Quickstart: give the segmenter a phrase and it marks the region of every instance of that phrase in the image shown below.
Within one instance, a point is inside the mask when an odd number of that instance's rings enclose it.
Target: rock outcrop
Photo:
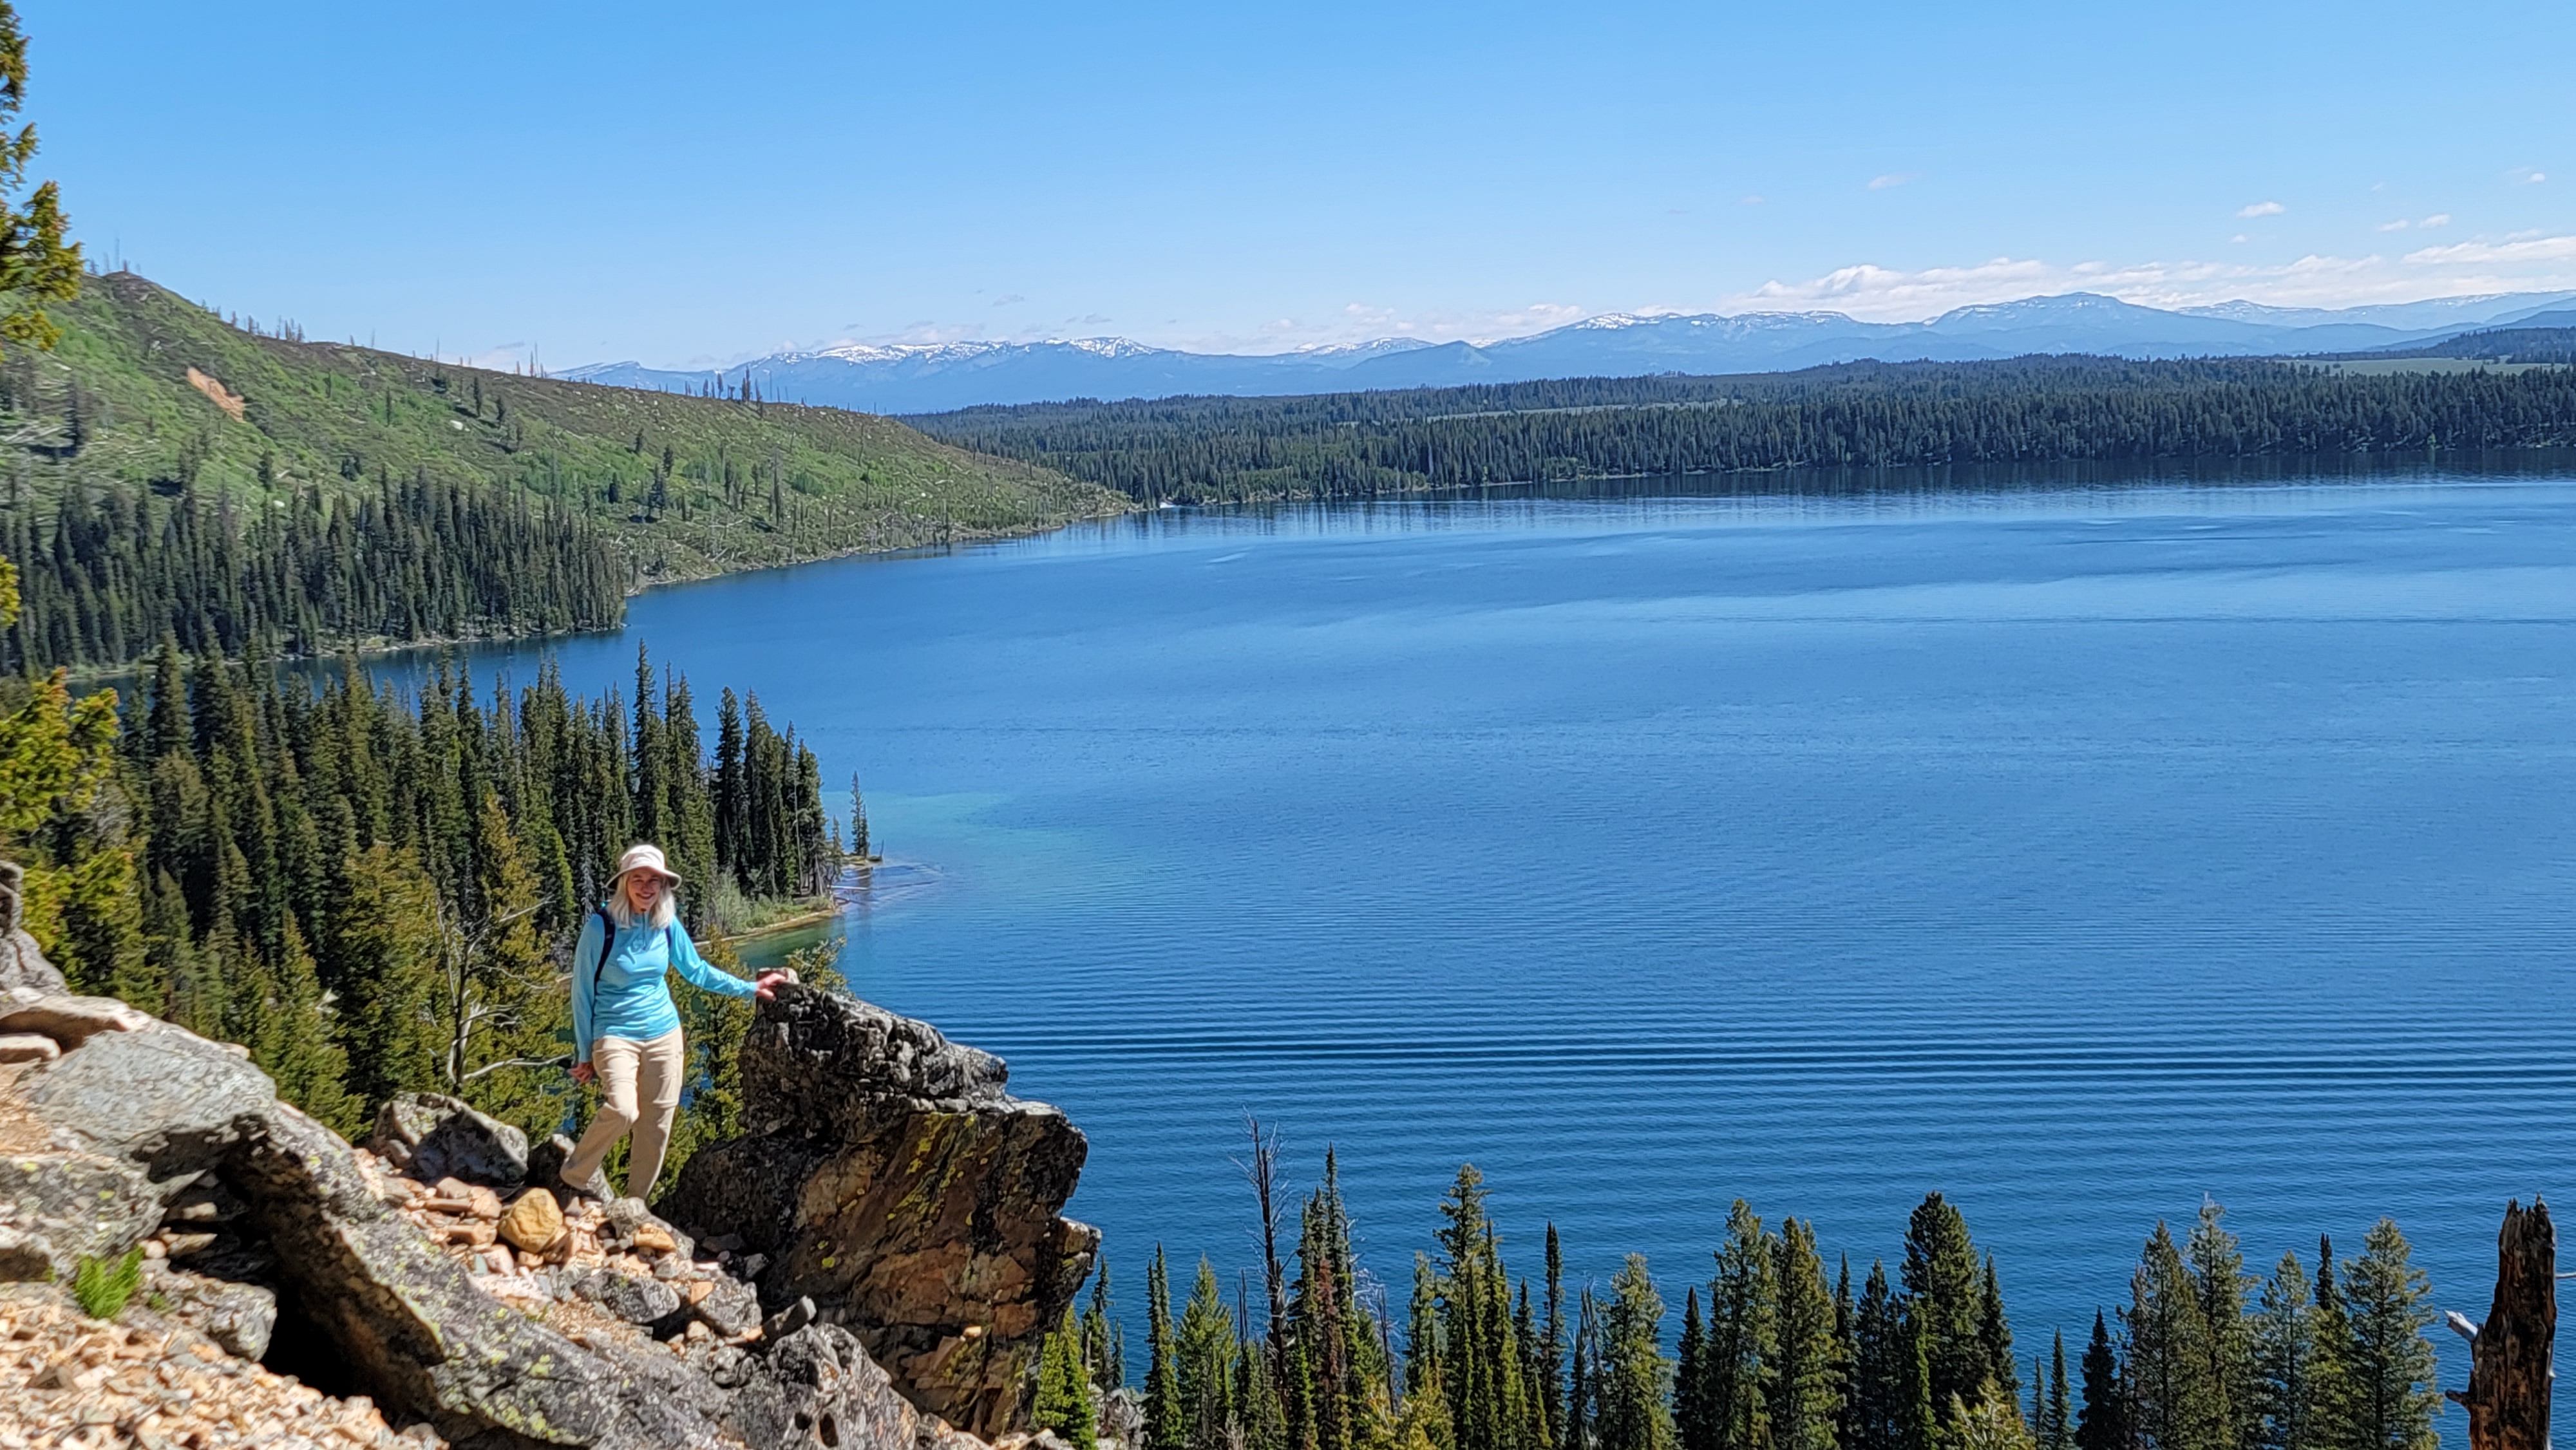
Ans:
[[[757,1278],[763,1302],[776,1309],[810,1298],[824,1323],[845,1326],[915,1408],[989,1438],[1022,1427],[1037,1351],[1091,1268],[1099,1232],[1061,1216],[1088,1151],[1085,1139],[1057,1108],[1009,1097],[1001,1059],[946,1040],[935,1028],[850,999],[791,985],[760,1007],[740,1051],[747,1134],[694,1155],[661,1208],[665,1216],[706,1236],[722,1235],[767,1260]]]
[[[354,1148],[279,1097],[243,1053],[103,1000],[0,987],[0,1026],[44,1037],[54,1055],[0,1067],[0,1282],[0,1319],[22,1314],[69,1346],[48,1366],[35,1409],[146,1418],[169,1431],[188,1400],[151,1388],[210,1376],[247,1394],[244,1426],[282,1425],[285,1445],[316,1424],[363,1444],[451,1444],[463,1450],[810,1445],[884,1450],[985,1450],[949,1421],[991,1433],[1015,1428],[1037,1345],[1087,1273],[1098,1235],[1059,1216],[1083,1160],[1084,1140],[1055,1109],[1008,1098],[999,1061],[869,1006],[793,987],[763,1006],[743,1055],[752,1134],[699,1155],[674,1202],[699,1205],[705,1241],[635,1202],[559,1201],[521,1167],[562,1156],[454,1100],[406,1096],[385,1109],[370,1151]],[[140,1328],[84,1330],[57,1285],[89,1262],[146,1254]],[[170,1360],[150,1383],[119,1371],[140,1345]]]

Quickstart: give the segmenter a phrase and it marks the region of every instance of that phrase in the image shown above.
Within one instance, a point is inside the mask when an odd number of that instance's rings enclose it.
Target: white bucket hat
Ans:
[[[631,847],[619,858],[613,880],[620,880],[631,872],[639,870],[648,871],[664,879],[673,886],[681,884],[682,878],[668,868],[663,851],[657,846],[649,844],[638,844]]]

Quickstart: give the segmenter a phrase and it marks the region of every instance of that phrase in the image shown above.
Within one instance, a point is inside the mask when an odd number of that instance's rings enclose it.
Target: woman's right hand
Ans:
[[[574,1082],[579,1085],[587,1085],[593,1081],[595,1074],[594,1064],[587,1062],[574,1064],[570,1074]]]

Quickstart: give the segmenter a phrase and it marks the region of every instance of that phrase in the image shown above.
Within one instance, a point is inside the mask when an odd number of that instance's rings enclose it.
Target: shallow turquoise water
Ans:
[[[1335,1144],[1370,1268],[1397,1294],[1461,1160],[1486,1171],[1515,1267],[1535,1273],[1540,1225],[1557,1220],[1578,1273],[1605,1279],[1625,1250],[1648,1252],[1669,1293],[1706,1274],[1729,1199],[1814,1219],[1828,1254],[1889,1255],[1912,1202],[1941,1188],[1997,1254],[2024,1357],[2118,1299],[2151,1223],[2224,1202],[2255,1267],[2397,1216],[2446,1305],[2483,1315],[2504,1199],[2562,1190],[2576,1155],[2576,825],[2576,482],[2422,478],[2326,485],[1385,503],[1266,513],[1172,512],[952,556],[838,563],[663,591],[638,600],[628,634],[554,649],[577,684],[627,683],[636,636],[701,687],[748,686],[817,745],[831,781],[859,769],[896,862],[848,924],[846,967],[860,992],[1009,1057],[1018,1091],[1066,1106],[1093,1141],[1077,1214],[1100,1224],[1132,1310],[1152,1243],[1235,1270],[1250,1260],[1250,1198],[1233,1166],[1248,1111],[1279,1127],[1301,1177]],[[481,657],[525,672],[532,650]]]

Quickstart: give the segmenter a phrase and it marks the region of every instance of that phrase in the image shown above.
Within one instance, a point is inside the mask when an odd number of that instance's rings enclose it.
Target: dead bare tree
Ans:
[[[2447,1315],[2451,1327],[2472,1342],[2473,1364],[2468,1390],[2444,1392],[2469,1412],[2471,1450],[2547,1450],[2555,1321],[2555,1233],[2546,1205],[2536,1197],[2529,1210],[2509,1201],[2499,1236],[2499,1272],[2490,1312],[2482,1325],[2474,1325],[2455,1310]]]
[[[1251,1144],[1250,1161],[1237,1160],[1257,1198],[1264,1255],[1268,1318],[1267,1344],[1273,1385],[1285,1392],[1287,1381],[1285,1310],[1285,1278],[1277,1244],[1278,1236],[1277,1133],[1264,1130],[1255,1116],[1247,1113],[1246,1122]]]

